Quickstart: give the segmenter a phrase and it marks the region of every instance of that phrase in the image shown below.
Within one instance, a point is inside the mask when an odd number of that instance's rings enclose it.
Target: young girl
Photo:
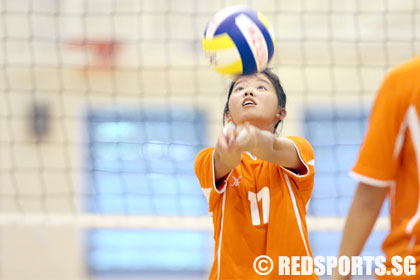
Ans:
[[[307,226],[305,221],[306,209],[312,192],[314,176],[314,159],[312,147],[306,140],[300,137],[279,138],[275,134],[276,128],[286,116],[286,97],[278,78],[274,73],[267,69],[260,73],[239,77],[231,83],[224,114],[224,122],[228,123],[219,135],[215,148],[207,148],[199,153],[195,162],[195,170],[203,191],[209,203],[209,211],[213,218],[215,247],[215,258],[210,274],[211,279],[317,279],[316,275],[302,276],[279,276],[279,256],[312,256],[308,240]],[[293,265],[289,264],[289,272],[285,268],[284,273],[292,273]],[[271,260],[258,257],[263,255],[268,256]]]

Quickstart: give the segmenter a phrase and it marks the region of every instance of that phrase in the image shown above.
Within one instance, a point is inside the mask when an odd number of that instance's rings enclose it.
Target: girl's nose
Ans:
[[[247,89],[244,91],[244,95],[247,96],[249,95],[253,97],[254,95],[253,91],[251,89]]]

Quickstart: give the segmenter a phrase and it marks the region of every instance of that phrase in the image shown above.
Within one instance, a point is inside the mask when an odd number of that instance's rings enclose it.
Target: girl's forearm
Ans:
[[[224,154],[219,152],[217,148],[216,147],[214,154],[214,164],[215,180],[217,181],[224,177],[225,176],[234,168],[238,165],[240,164],[241,157],[240,153],[236,153]]]
[[[272,162],[279,165],[290,169],[294,169],[299,171],[305,169],[304,165],[299,158],[297,151],[295,147],[291,142],[286,139],[277,137],[273,134],[268,131],[260,130],[256,130],[256,139],[257,144],[255,146],[252,153],[258,158],[268,161]]]

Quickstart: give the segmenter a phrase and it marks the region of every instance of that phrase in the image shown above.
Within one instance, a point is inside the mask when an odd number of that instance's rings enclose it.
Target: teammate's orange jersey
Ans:
[[[195,163],[195,170],[203,191],[209,203],[209,211],[213,218],[215,247],[215,256],[209,279],[317,279],[316,275],[304,276],[278,276],[278,256],[312,256],[308,238],[307,228],[305,220],[306,208],[309,201],[313,187],[314,175],[314,157],[312,148],[306,140],[300,137],[288,137],[296,146],[299,156],[308,171],[304,174],[297,174],[276,164],[258,159],[248,153],[243,153],[241,163],[231,171],[221,183],[216,186],[214,171],[213,148],[206,148],[198,154]],[[273,261],[273,270],[267,276],[261,276],[254,271],[254,260],[261,255],[268,255]],[[264,262],[263,269],[268,266]]]
[[[390,206],[391,230],[383,244],[383,249],[387,257],[387,268],[391,268],[389,257],[396,255],[401,256],[412,255],[416,257],[417,265],[420,261],[420,170],[420,56],[395,68],[387,75],[379,92],[371,114],[367,133],[360,152],[358,160],[351,174],[361,182],[380,187],[391,186],[389,194]],[[416,280],[420,278],[420,265],[417,266]]]

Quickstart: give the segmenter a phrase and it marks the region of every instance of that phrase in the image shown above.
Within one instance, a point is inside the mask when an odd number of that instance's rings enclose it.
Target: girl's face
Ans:
[[[233,121],[237,126],[247,121],[253,125],[261,129],[273,131],[274,127],[277,122],[285,117],[286,113],[285,109],[280,108],[278,104],[278,99],[274,87],[269,79],[264,74],[259,73],[250,75],[240,77],[235,83],[229,101],[229,110],[226,115],[226,121]]]

